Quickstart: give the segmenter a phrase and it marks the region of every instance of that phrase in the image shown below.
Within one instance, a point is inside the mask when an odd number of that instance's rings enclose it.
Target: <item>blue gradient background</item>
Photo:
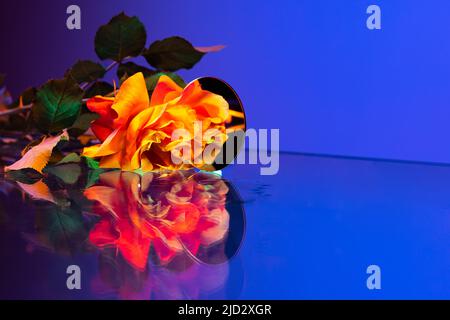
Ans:
[[[78,59],[96,59],[93,47],[93,39],[98,26],[105,23],[114,15],[123,10],[129,15],[138,15],[147,27],[148,42],[172,35],[184,36],[196,45],[226,44],[227,48],[220,53],[207,55],[193,70],[181,72],[187,80],[206,75],[221,77],[235,87],[244,102],[251,128],[281,128],[281,149],[286,151],[319,153],[436,162],[450,162],[450,149],[447,141],[450,131],[448,121],[450,114],[450,44],[448,16],[450,9],[450,2],[446,0],[421,1],[415,0],[348,0],[260,1],[248,0],[210,1],[206,0],[134,1],[67,1],[63,0],[25,1],[3,1],[0,5],[0,29],[2,33],[0,71],[8,73],[8,85],[16,95],[29,85],[38,85],[51,77],[62,76],[66,68]],[[70,31],[65,28],[66,6],[77,3],[82,9],[82,31]],[[371,4],[378,4],[382,10],[382,31],[371,31],[366,28],[366,7]]]

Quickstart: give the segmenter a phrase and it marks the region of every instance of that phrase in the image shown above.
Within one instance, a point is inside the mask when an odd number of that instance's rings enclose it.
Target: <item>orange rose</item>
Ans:
[[[100,168],[119,168],[130,171],[138,169],[149,171],[161,168],[168,169],[176,169],[192,167],[196,154],[192,154],[190,161],[186,164],[174,164],[171,157],[171,150],[187,144],[195,150],[194,144],[195,132],[194,125],[195,121],[200,121],[202,134],[211,129],[218,130],[221,139],[210,141],[201,141],[201,147],[203,151],[208,144],[225,142],[226,136],[225,122],[229,119],[229,107],[227,101],[221,96],[202,89],[198,81],[191,82],[184,90],[168,77],[164,75],[160,77],[150,99],[142,73],[136,73],[124,82],[114,97],[95,96],[87,101],[87,106],[90,110],[99,114],[100,118],[92,123],[91,128],[94,133],[102,143],[97,145],[84,148],[82,155],[93,158],[100,158]],[[172,141],[172,133],[177,129],[184,129],[191,134],[191,138],[185,137]]]

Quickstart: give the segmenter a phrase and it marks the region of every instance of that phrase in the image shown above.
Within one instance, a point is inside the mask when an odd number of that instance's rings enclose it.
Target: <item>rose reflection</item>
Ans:
[[[94,290],[105,295],[115,289],[122,298],[138,298],[149,297],[169,299],[198,297],[199,292],[210,291],[223,285],[228,275],[226,244],[229,229],[230,215],[226,207],[229,188],[225,182],[215,175],[190,171],[178,171],[167,173],[147,173],[143,175],[130,172],[111,171],[101,174],[97,184],[85,190],[84,195],[95,203],[91,210],[101,217],[89,233],[89,241],[101,250],[100,263],[100,276],[91,283]],[[208,265],[216,262],[225,262],[215,266]]]
[[[101,297],[108,298],[118,295],[122,299],[197,299],[205,295],[218,292],[220,298],[225,298],[224,293],[220,290],[225,284],[229,274],[229,265],[227,262],[217,265],[212,265],[196,262],[186,256],[177,256],[167,265],[163,267],[150,264],[148,268],[143,271],[139,271],[134,268],[112,249],[106,249],[100,254],[99,265],[99,273],[91,282],[92,290]]]
[[[201,247],[209,247],[223,240],[229,226],[229,214],[225,207],[226,195],[229,190],[225,183],[215,176],[187,171],[176,171],[169,174],[160,174],[148,173],[142,176],[136,173],[114,171],[105,173],[100,176],[100,183],[87,189],[84,193],[87,198],[96,202],[93,208],[94,213],[99,215],[101,219],[90,232],[89,239],[98,248],[115,247],[122,255],[127,262],[138,270],[142,270],[146,267],[151,246],[161,265],[167,264],[177,255],[181,254],[196,255]]]
[[[92,252],[93,247],[99,251],[98,270],[90,280],[92,293],[101,297],[107,296],[128,299],[184,299],[200,298],[204,294],[212,293],[219,297],[227,292],[223,290],[229,276],[229,259],[235,255],[241,244],[245,227],[242,203],[237,192],[230,183],[213,174],[191,171],[176,171],[168,173],[147,173],[143,175],[133,172],[105,171],[87,188],[82,187],[86,180],[81,176],[76,184],[64,184],[60,178],[49,175],[43,180],[17,184],[29,197],[26,203],[34,208],[36,219],[42,222],[36,231],[28,230],[26,240],[34,239],[33,246],[49,249],[54,254],[74,254],[78,252]],[[60,239],[68,244],[62,246]]]

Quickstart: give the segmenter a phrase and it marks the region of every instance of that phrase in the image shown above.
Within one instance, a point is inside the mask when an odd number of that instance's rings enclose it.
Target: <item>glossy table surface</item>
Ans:
[[[223,171],[223,180],[216,176],[198,178],[199,174],[185,175],[172,180],[157,176],[152,179],[112,174],[113,183],[100,175],[100,180],[92,179],[92,174],[77,170],[74,166],[53,173],[56,177],[17,183],[12,177],[0,177],[0,298],[75,299],[387,299],[450,299],[450,166],[362,159],[280,154],[280,172],[273,176],[260,176],[258,165],[233,165]],[[180,225],[171,242],[153,234],[160,212],[147,215],[148,201],[164,195],[177,184],[185,185],[188,179],[195,179],[194,187],[201,191],[199,199],[208,199],[208,210],[200,213],[218,225],[210,228],[199,222],[191,223],[190,210],[166,223],[172,227]],[[381,271],[381,290],[369,290],[366,286],[368,265],[378,265]],[[69,265],[78,265],[81,271],[81,289],[68,290],[66,281],[69,276],[66,272]],[[192,213],[200,207],[199,200],[188,200]],[[189,191],[178,193],[178,202]],[[174,248],[172,253],[167,253],[167,243]],[[107,191],[108,200],[99,195]],[[143,231],[143,222],[151,225]],[[210,215],[221,211],[222,217]]]

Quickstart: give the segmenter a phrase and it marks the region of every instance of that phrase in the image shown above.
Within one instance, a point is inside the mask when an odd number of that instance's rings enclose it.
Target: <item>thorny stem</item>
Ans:
[[[15,108],[2,111],[0,111],[0,117],[19,113],[29,110],[33,107],[33,104],[28,104],[30,105],[20,106]],[[84,91],[94,84],[97,81],[95,80],[88,83],[84,83],[80,85],[80,88]],[[116,61],[114,61],[104,69],[108,72],[112,69],[117,65],[120,63]],[[128,57],[121,60],[124,61],[128,59]]]
[[[16,108],[12,109],[10,109],[3,111],[0,112],[0,116],[4,116],[14,114],[20,113],[24,111],[30,110],[32,108],[33,104],[28,104],[30,105],[21,106],[20,108],[20,106]]]

